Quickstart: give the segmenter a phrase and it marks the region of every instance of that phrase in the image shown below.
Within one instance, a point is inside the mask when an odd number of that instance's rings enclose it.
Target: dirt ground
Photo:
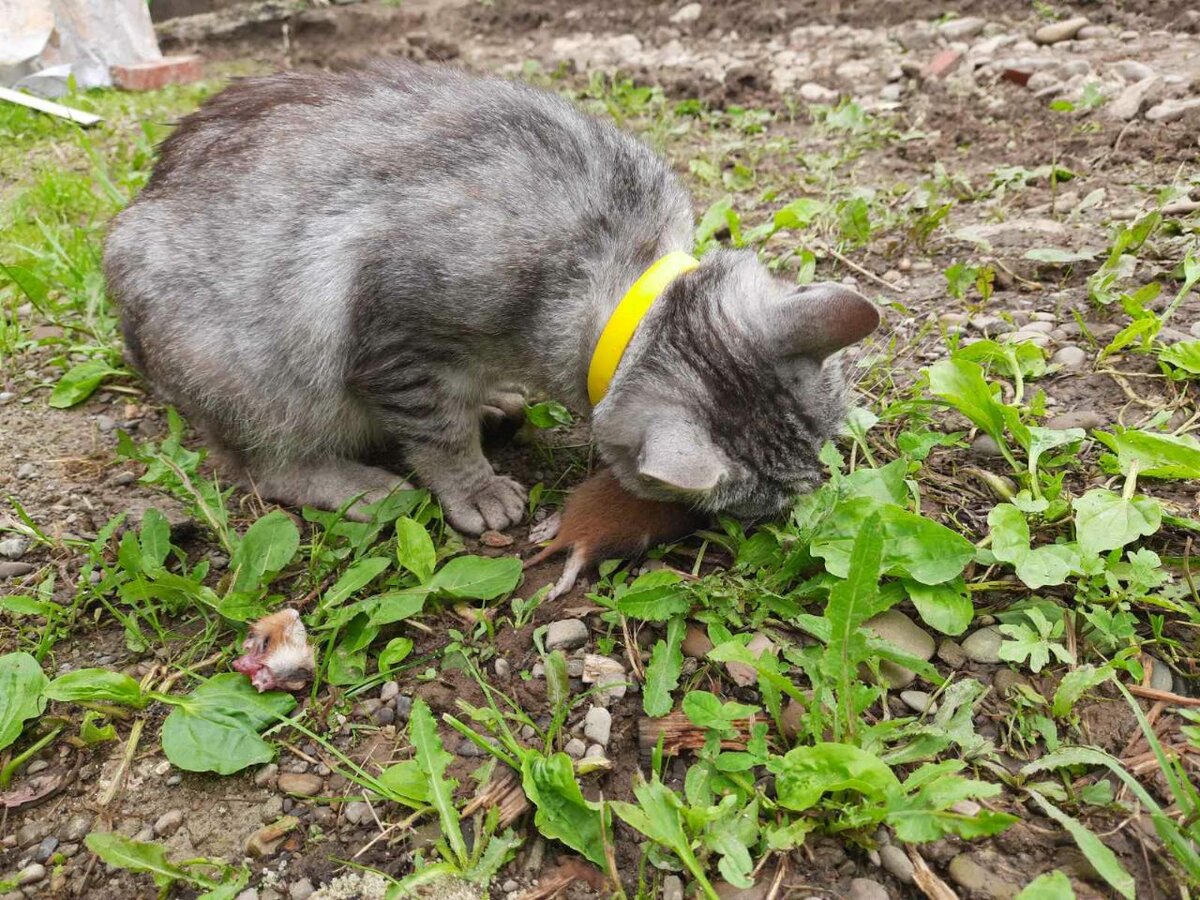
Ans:
[[[1088,304],[1083,270],[1026,258],[1032,248],[1104,253],[1111,226],[1157,206],[1161,188],[1173,185],[1174,216],[1193,215],[1200,197],[1200,105],[1150,121],[1142,108],[1129,118],[1049,109],[1053,97],[1078,99],[1086,80],[1097,79],[1117,93],[1149,72],[1160,79],[1145,108],[1200,98],[1200,15],[1171,0],[1054,4],[1056,12],[1089,18],[1091,34],[1049,46],[1025,44],[1044,19],[1017,0],[935,3],[710,0],[697,4],[638,2],[415,0],[397,5],[258,5],[159,24],[165,50],[198,52],[214,63],[251,60],[256,67],[341,66],[390,52],[512,74],[534,61],[582,90],[591,72],[618,70],[676,100],[702,99],[715,109],[765,109],[774,116],[762,138],[696,132],[659,140],[695,192],[698,215],[726,188],[694,176],[693,158],[751,159],[762,183],[794,184],[806,177],[797,158],[858,138],[815,129],[800,97],[853,97],[903,137],[874,143],[864,138],[850,176],[855,186],[887,194],[938,178],[960,191],[951,226],[922,248],[892,237],[873,241],[852,256],[853,269],[824,258],[822,275],[850,279],[884,305],[894,378],[902,380],[943,354],[946,329],[969,331],[1001,310],[1020,323],[1040,323],[1048,349],[1101,346],[1119,329],[1120,310]],[[302,801],[279,790],[278,774],[317,774],[322,797],[339,798],[350,790],[319,746],[302,742],[286,747],[277,766],[225,779],[177,772],[151,742],[139,751],[114,802],[101,808],[97,799],[120,762],[112,743],[88,752],[63,745],[45,753],[43,771],[61,780],[39,805],[0,813],[0,874],[59,853],[43,879],[0,897],[153,897],[148,880],[99,865],[79,843],[92,822],[162,840],[172,856],[241,857],[248,839],[282,814],[299,815],[302,824],[278,850],[253,862],[254,885],[242,898],[301,900],[355,863],[400,873],[415,849],[437,836],[433,825],[381,836],[375,822],[350,822],[345,803]],[[45,404],[49,350],[4,361],[0,398],[0,488],[50,535],[90,539],[115,513],[165,507],[191,557],[217,552],[181,506],[135,481],[140,470],[114,455],[118,428],[142,440],[164,432],[164,415],[150,398],[103,390],[79,408],[53,411]],[[1110,896],[1073,843],[1046,819],[1024,811],[1022,822],[996,838],[969,844],[950,838],[923,848],[925,859],[966,898],[1009,897],[1033,875],[1054,866],[1070,873],[1078,897]],[[1162,379],[1110,376],[1067,366],[1040,382],[1049,412],[1099,426],[1143,422],[1151,405],[1169,409],[1176,424],[1195,414]],[[869,897],[854,879],[871,879],[893,898],[924,895],[880,865],[878,851],[824,837],[795,852],[778,897]],[[98,624],[57,644],[52,658],[57,669],[103,664],[141,676],[161,659],[127,649],[119,625],[97,613]],[[508,443],[495,450],[498,468],[558,487],[580,480],[586,469],[585,428],[553,436],[565,448],[552,465],[528,443]],[[1177,897],[1141,821],[1093,823],[1137,878],[1139,897]],[[403,705],[361,695],[338,740],[357,757],[391,758]],[[641,761],[637,730],[642,698],[632,692],[612,706],[611,770],[595,786],[609,799],[630,799],[630,777]],[[497,640],[506,671],[524,672],[537,662],[531,632],[587,605],[580,588]],[[559,850],[536,838],[493,885],[492,896],[516,898],[553,872]],[[1116,696],[1087,708],[1082,727],[1093,743],[1119,755],[1134,738],[1132,717]],[[945,267],[979,253],[996,262],[996,291],[986,303],[947,296]],[[400,698],[422,697],[438,714],[483,698],[468,676],[419,680],[399,684]],[[25,593],[48,567],[68,594],[79,575],[81,558],[34,549],[22,558],[38,571],[0,580],[0,593]],[[1005,166],[1033,170],[1050,164],[1077,175],[1057,185],[1038,177],[1004,191],[982,192]],[[528,709],[546,709],[545,682],[511,676],[506,685]],[[949,10],[987,20],[976,32],[947,38],[934,21]],[[999,691],[986,702],[979,731],[998,738],[1010,711]],[[1188,300],[1169,326],[1181,336],[1200,336],[1200,302]],[[1173,690],[1197,697],[1195,658],[1176,659]],[[1197,515],[1196,486],[1173,486],[1156,494]],[[964,850],[987,876],[974,883],[947,870]],[[436,626],[461,627],[450,612],[418,641],[418,656],[445,641]],[[519,590],[527,597],[558,572],[552,564],[533,571]],[[960,669],[990,684],[1004,667],[967,661]],[[774,207],[750,195],[742,212],[752,224]],[[466,774],[481,762],[463,741],[456,770]],[[868,383],[880,387],[870,347],[858,360]],[[523,548],[528,531],[520,526],[511,549],[472,546],[486,555]],[[631,840],[619,861],[635,871],[641,854]],[[1181,552],[1182,538],[1167,531],[1162,550]],[[372,888],[347,886],[335,896],[370,896]],[[977,540],[986,522],[959,522]],[[939,53],[960,57],[941,72]],[[764,888],[723,897],[766,897]],[[597,896],[578,884],[566,896]],[[259,501],[237,495],[249,515]],[[156,825],[178,810],[182,824]],[[191,624],[173,625],[183,644]],[[1178,263],[1163,246],[1161,267]],[[1160,274],[1150,260],[1144,278]]]

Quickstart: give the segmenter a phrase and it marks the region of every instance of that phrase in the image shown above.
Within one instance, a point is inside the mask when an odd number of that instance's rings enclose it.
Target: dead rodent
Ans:
[[[644,553],[649,547],[678,540],[690,534],[705,523],[707,517],[685,504],[663,502],[642,498],[628,492],[609,470],[602,470],[570,493],[561,516],[547,520],[540,529],[531,530],[531,539],[537,541],[553,538],[550,544],[523,564],[526,569],[569,547],[571,552],[560,578],[546,597],[552,599],[570,590],[579,574],[586,568],[608,558],[634,558]]]
[[[269,690],[300,690],[312,679],[315,669],[315,652],[308,642],[306,630],[297,610],[288,608],[266,616],[251,625],[243,646],[244,654],[232,663],[232,669],[247,675],[258,692]]]

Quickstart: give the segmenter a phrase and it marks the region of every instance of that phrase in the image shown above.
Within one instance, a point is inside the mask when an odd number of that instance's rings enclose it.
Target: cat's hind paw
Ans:
[[[453,528],[462,533],[475,536],[486,530],[503,530],[519,522],[524,515],[527,493],[519,483],[509,477],[494,475],[482,487],[461,500],[449,500],[443,496],[446,519]]]

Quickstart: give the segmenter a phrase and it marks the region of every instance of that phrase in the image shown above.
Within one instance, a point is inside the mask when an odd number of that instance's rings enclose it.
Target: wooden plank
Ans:
[[[18,92],[4,87],[0,87],[0,99],[74,122],[87,128],[103,120],[101,116],[72,108],[34,96]]]

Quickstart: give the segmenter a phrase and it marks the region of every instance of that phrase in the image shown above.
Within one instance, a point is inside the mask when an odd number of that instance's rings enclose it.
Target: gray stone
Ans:
[[[879,851],[882,868],[903,884],[914,884],[914,867],[904,850],[898,846],[890,844],[880,847]]]
[[[1079,16],[1045,25],[1035,31],[1032,38],[1036,43],[1046,45],[1058,43],[1076,36],[1080,30],[1089,24],[1087,17]]]
[[[1076,36],[1076,40],[1100,40],[1112,37],[1112,31],[1107,26],[1090,24],[1080,29]]]
[[[411,712],[413,701],[411,697],[402,695],[395,698],[393,704],[398,718],[402,721],[407,721]]]
[[[997,695],[1003,698],[1019,686],[1029,684],[1028,679],[1018,672],[1008,668],[1000,668],[993,677],[992,685]]]
[[[548,651],[574,649],[586,644],[590,633],[585,623],[578,619],[565,619],[549,623],[545,637],[545,646]]]
[[[1164,662],[1155,657],[1147,655],[1147,658],[1152,664],[1150,668],[1150,687],[1156,690],[1171,692],[1173,689],[1173,677],[1171,671]]]
[[[978,314],[971,317],[968,323],[970,327],[982,333],[986,336],[993,336],[1011,332],[1016,329],[1013,324],[999,316],[982,314]]]
[[[396,716],[395,710],[390,706],[384,706],[377,710],[373,718],[378,725],[383,726],[391,725],[395,722]]]
[[[268,788],[273,786],[278,775],[278,765],[274,763],[270,763],[261,767],[256,773],[254,777],[254,783],[259,787]]]
[[[1075,410],[1056,415],[1046,420],[1045,427],[1058,430],[1065,430],[1073,428],[1079,428],[1087,430],[1105,427],[1107,423],[1105,418],[1093,410]]]
[[[968,16],[961,18],[951,19],[942,23],[938,27],[939,33],[949,40],[966,40],[979,34],[987,26],[987,21],[980,17]]]
[[[587,749],[584,756],[585,759],[591,759],[596,758],[601,759],[606,758],[605,752],[605,748],[599,744],[590,744]]]
[[[835,102],[839,96],[837,92],[814,82],[806,82],[800,86],[798,92],[801,99],[808,103],[827,104]]]
[[[389,703],[397,697],[400,691],[399,684],[395,681],[388,681],[383,684],[380,690],[379,698],[382,703]]]
[[[278,776],[277,782],[278,788],[281,792],[298,796],[309,797],[319,794],[323,788],[323,780],[318,775],[299,773],[283,773]]]
[[[1127,86],[1104,107],[1104,114],[1109,118],[1120,121],[1126,121],[1134,119],[1139,113],[1144,105],[1151,100],[1153,95],[1162,84],[1162,80],[1157,76],[1152,76]]]
[[[18,872],[16,876],[16,881],[18,885],[25,885],[37,883],[43,879],[46,874],[46,870],[44,866],[38,863],[34,863],[25,867]]]
[[[520,884],[514,879],[509,878],[501,886],[501,890],[507,893],[515,892],[520,889]]]
[[[565,752],[573,759],[582,759],[586,752],[586,745],[584,741],[578,738],[573,738],[567,742],[564,748]]]
[[[985,897],[997,900],[1012,900],[1019,892],[1019,888],[978,864],[967,853],[961,853],[953,858],[948,867],[949,878],[961,887]]]
[[[996,664],[1000,662],[999,650],[1003,639],[1001,632],[994,625],[979,629],[968,636],[962,643],[962,649],[967,658],[977,663],[984,664]]]
[[[970,452],[975,456],[987,459],[1002,457],[1002,452],[996,440],[986,433],[979,433],[970,445]]]
[[[343,813],[344,819],[354,825],[364,825],[374,822],[374,817],[370,805],[364,801],[355,801],[346,805]]]
[[[502,657],[498,657],[493,663],[493,667],[497,677],[504,678],[510,677],[511,669],[509,662]]]
[[[681,880],[678,876],[670,875],[664,878],[662,884],[662,896],[661,900],[683,900],[684,896],[683,885]]]
[[[935,649],[935,642],[932,636],[919,627],[906,615],[896,610],[888,610],[864,623],[864,627],[878,637],[905,652],[924,660],[932,659]],[[880,673],[892,688],[903,688],[914,680],[916,674],[908,669],[886,660],[880,663]]]
[[[59,844],[59,839],[52,835],[43,839],[38,845],[34,853],[34,860],[41,863],[47,862],[54,853]]]
[[[1181,100],[1173,99],[1164,101],[1150,108],[1145,115],[1147,120],[1156,122],[1167,123],[1181,119],[1190,111],[1200,109],[1200,96]]]
[[[40,842],[49,832],[49,826],[41,822],[29,822],[16,830],[15,836],[16,846],[20,848],[30,847]]]
[[[1113,64],[1113,68],[1126,82],[1139,82],[1153,77],[1157,74],[1154,69],[1142,62],[1126,58]]]
[[[890,896],[886,888],[874,880],[863,878],[856,878],[851,881],[849,890],[846,895],[847,900],[890,900]]]
[[[589,740],[606,747],[610,740],[612,720],[611,712],[602,707],[594,706],[588,710],[584,720],[584,734]]]
[[[701,4],[697,2],[692,2],[683,6],[670,16],[670,22],[674,24],[689,24],[698,20],[702,14],[703,8]]]
[[[156,836],[163,837],[168,837],[174,834],[182,824],[184,820],[184,814],[182,810],[174,809],[164,813],[154,822],[153,831]]]
[[[10,401],[16,397],[15,393],[5,391],[0,393],[0,404],[6,403]]]
[[[938,707],[937,702],[933,700],[931,695],[926,692],[914,690],[907,690],[900,693],[901,700],[915,712],[932,714],[937,712]]]
[[[10,537],[0,541],[0,555],[9,559],[14,560],[20,559],[24,554],[28,548],[29,544],[26,539],[19,537]]]
[[[1081,369],[1085,366],[1089,358],[1087,353],[1082,349],[1073,345],[1067,345],[1056,351],[1051,358],[1051,363],[1062,366],[1065,370],[1073,371]]]
[[[960,644],[956,641],[949,638],[944,638],[940,643],[937,649],[937,657],[944,663],[954,669],[960,668],[966,663],[967,659]]]
[[[77,814],[68,819],[60,832],[60,836],[63,842],[81,842],[91,830],[93,819],[89,814]]]
[[[24,576],[36,570],[36,566],[29,563],[12,561],[14,562],[0,562],[0,580],[4,580]]]
[[[33,463],[27,462],[19,466],[16,473],[16,477],[19,479],[28,479],[33,478],[36,474],[37,470]]]
[[[289,885],[288,892],[288,897],[292,900],[308,900],[315,892],[314,886],[310,880],[305,877]]]

